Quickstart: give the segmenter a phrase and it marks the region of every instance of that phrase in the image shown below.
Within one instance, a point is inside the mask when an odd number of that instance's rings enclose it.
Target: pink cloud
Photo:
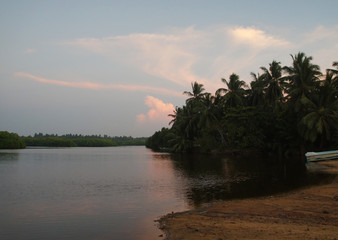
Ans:
[[[148,114],[139,114],[137,117],[137,122],[140,123],[144,123],[148,121],[151,122],[165,122],[166,124],[170,121],[170,117],[167,115],[172,113],[174,109],[174,105],[170,103],[165,103],[161,100],[151,96],[147,96],[145,99],[145,105],[149,107],[151,109],[146,113]]]
[[[160,81],[169,81],[179,86],[189,88],[191,82],[198,82],[203,84],[212,93],[222,86],[220,79],[224,77],[225,72],[231,73],[234,71],[239,72],[244,68],[251,68],[255,59],[259,56],[260,52],[268,48],[273,49],[285,49],[285,47],[290,47],[291,43],[279,37],[254,27],[238,27],[219,25],[199,30],[193,26],[185,28],[176,28],[166,29],[160,33],[139,33],[101,38],[88,38],[76,39],[66,42],[60,43],[62,44],[78,48],[113,59],[118,58],[119,62],[123,61],[127,65],[138,69],[149,75],[154,76]],[[244,44],[250,48],[242,56],[237,53],[242,50]]]
[[[88,38],[76,39],[72,41],[64,42],[62,44],[81,48],[91,52],[113,58],[117,56],[123,55],[123,59],[119,59],[119,61],[124,61],[129,65],[133,66],[140,69],[147,74],[167,80],[181,86],[189,86],[192,81],[204,82],[208,80],[194,73],[193,66],[199,61],[200,57],[194,50],[203,46],[205,39],[205,33],[197,30],[193,27],[183,29],[174,29],[167,33],[160,34],[138,33],[120,36],[116,36],[103,38]]]
[[[28,73],[17,72],[17,73],[13,74],[17,77],[22,78],[28,78],[40,83],[56,85],[69,87],[80,88],[91,89],[95,90],[108,89],[122,90],[126,91],[145,92],[151,92],[180,97],[183,97],[182,93],[180,92],[167,89],[148,86],[135,85],[109,84],[94,83],[86,81],[87,82],[72,82],[57,80],[49,79],[38,77]]]
[[[147,118],[145,114],[140,114],[138,115],[137,116],[137,122],[140,123],[144,123],[146,121],[146,117]]]

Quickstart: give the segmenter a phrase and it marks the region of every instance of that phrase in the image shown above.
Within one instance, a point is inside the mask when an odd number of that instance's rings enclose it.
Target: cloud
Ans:
[[[238,27],[234,28],[230,28],[229,31],[230,34],[234,39],[237,44],[245,44],[250,45],[255,48],[260,48],[281,47],[285,47],[290,46],[290,42],[287,41],[266,33],[262,30],[251,27]]]
[[[157,98],[151,96],[147,96],[144,101],[145,105],[149,107],[151,109],[145,114],[141,114],[137,115],[137,119],[136,119],[139,124],[159,122],[168,124],[169,120],[170,122],[170,118],[168,115],[172,113],[174,109],[174,105],[170,103],[165,103],[161,100]]]
[[[127,35],[102,38],[83,38],[61,43],[69,46],[78,47],[94,53],[114,58],[119,58],[119,61],[123,61],[127,64],[131,65],[140,69],[147,74],[169,81],[181,86],[185,86],[189,84],[193,81],[198,81],[202,82],[206,80],[193,73],[192,66],[198,61],[199,56],[195,54],[194,46],[202,44],[203,40],[200,31],[195,30],[192,26],[186,29],[175,29],[168,33],[151,34],[145,33],[131,34]]]
[[[306,33],[300,35],[300,38],[297,44],[298,51],[303,51],[310,56],[312,56],[314,63],[320,65],[322,72],[326,69],[331,67],[333,61],[337,61],[338,39],[338,25],[327,27],[319,25],[312,30]]]
[[[304,39],[303,44],[307,43],[309,44],[310,43],[326,41],[332,41],[337,42],[338,38],[338,25],[331,27],[333,28],[328,28],[321,25],[319,25],[312,31],[304,35]]]
[[[104,56],[107,61],[117,62],[132,72],[136,69],[152,77],[152,87],[138,84],[139,79],[126,79],[130,84],[119,85],[115,84],[103,84],[91,82],[73,82],[42,79],[35,76],[27,76],[37,81],[65,86],[98,89],[119,89],[130,91],[156,92],[174,96],[181,96],[181,92],[170,89],[180,89],[189,90],[191,82],[198,82],[204,85],[208,92],[213,92],[223,85],[220,78],[226,78],[234,72],[240,75],[243,80],[250,81],[250,72],[255,72],[262,66],[266,66],[275,58],[285,64],[291,61],[289,54],[293,54],[299,51],[303,51],[326,63],[325,58],[332,62],[332,53],[322,50],[335,48],[337,40],[338,26],[327,28],[320,25],[312,31],[302,35],[292,34],[288,36],[280,37],[278,33],[265,31],[256,27],[217,25],[198,30],[193,26],[185,28],[170,28],[158,33],[138,33],[100,38],[82,38],[58,43],[86,53]],[[163,88],[163,82],[167,82],[166,85],[172,88]],[[312,49],[311,53],[306,49]]]
[[[36,52],[36,49],[27,49],[26,48],[25,53],[30,54]]]
[[[138,116],[137,114],[136,121],[139,123],[145,123],[147,119],[147,116],[144,114],[139,114]]]
[[[251,66],[255,58],[263,51],[269,49],[282,49],[284,52],[286,48],[291,46],[290,42],[259,29],[251,27],[239,27],[227,26],[221,25],[198,30],[193,26],[185,28],[172,28],[163,30],[161,33],[136,33],[127,35],[104,37],[106,38],[84,38],[63,42],[61,44],[87,52],[101,55],[129,66],[129,67],[138,69],[149,75],[156,77],[159,85],[165,80],[181,87],[189,88],[191,82],[196,81],[203,84],[211,92],[222,86],[221,80],[225,73],[230,74],[234,71],[241,71]],[[250,69],[245,72],[247,75],[256,69]],[[244,44],[250,49],[242,49]]]
[[[142,92],[161,93],[161,94],[174,96],[178,97],[182,97],[183,96],[181,92],[178,92],[173,90],[148,86],[137,85],[127,84],[126,85],[120,84],[110,84],[94,83],[86,81],[87,82],[72,82],[57,80],[49,79],[38,77],[28,73],[17,72],[17,73],[13,74],[17,77],[22,78],[26,78],[31,79],[37,82],[48,84],[63,86],[69,87],[89,89],[95,90],[110,89],[120,90],[127,91]]]

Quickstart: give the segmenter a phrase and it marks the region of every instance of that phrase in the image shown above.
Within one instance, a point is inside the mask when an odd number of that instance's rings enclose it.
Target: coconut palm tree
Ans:
[[[189,97],[186,101],[187,103],[193,100],[200,100],[204,95],[204,93],[203,93],[205,90],[203,86],[203,84],[200,84],[196,82],[192,83],[191,82],[192,92],[184,91],[184,94],[189,96],[190,98]]]
[[[221,143],[223,144],[225,141],[220,123],[220,116],[221,114],[220,109],[216,103],[215,102],[217,99],[217,97],[213,96],[209,93],[208,93],[206,94],[205,94],[202,100],[202,106],[199,111],[200,117],[199,127],[202,129],[214,130],[218,132]]]
[[[264,80],[262,75],[258,74],[256,75],[255,73],[251,72],[251,76],[252,76],[254,80],[250,82],[249,99],[249,103],[251,106],[255,106],[262,105],[265,103],[265,94],[264,90],[266,86],[266,82]]]
[[[336,62],[332,62],[334,63],[331,65],[337,69],[330,69],[334,74],[338,74],[338,61],[334,61]]]
[[[311,102],[310,100],[310,96],[314,91],[319,84],[319,77],[323,74],[321,74],[319,66],[311,63],[313,57],[307,57],[304,53],[300,52],[294,56],[292,54],[293,63],[291,67],[286,67],[282,68],[287,72],[288,75],[282,79],[288,81],[288,87],[287,91],[290,102],[294,108],[297,113],[304,107]]]
[[[335,89],[338,89],[338,62],[333,62],[332,66],[337,68],[335,69],[327,69],[326,78]]]
[[[200,130],[199,126],[200,122],[200,110],[196,106],[194,101],[191,101],[181,108],[176,108],[173,114],[168,114],[174,119],[169,123],[173,124],[172,129],[176,136],[172,145],[174,145],[174,151],[182,151],[187,152],[193,149],[195,141],[200,134]]]
[[[223,98],[224,100],[225,106],[229,107],[233,107],[243,105],[243,100],[245,95],[245,91],[244,87],[246,87],[247,86],[245,82],[239,79],[239,77],[237,74],[233,73],[234,74],[231,74],[228,82],[226,79],[222,78],[222,82],[226,84],[227,88],[222,88],[218,89],[216,93],[219,94],[225,94]]]
[[[265,96],[268,103],[274,103],[277,101],[281,101],[283,97],[283,89],[282,84],[283,86],[282,75],[282,68],[280,64],[280,62],[274,61],[270,64],[269,65],[269,69],[262,67],[261,68],[263,71],[262,77],[266,83],[267,86],[265,92]]]
[[[317,93],[312,96],[310,105],[308,103],[308,113],[302,118],[300,126],[305,140],[309,141],[313,143],[317,141],[320,143],[321,151],[327,142],[331,142],[333,133],[337,130],[338,114],[338,90],[332,87],[332,81],[331,83],[328,76],[323,82],[317,89]]]

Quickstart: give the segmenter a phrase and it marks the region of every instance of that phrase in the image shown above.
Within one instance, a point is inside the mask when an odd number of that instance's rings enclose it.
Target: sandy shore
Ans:
[[[272,196],[253,199],[226,201],[219,201],[207,207],[190,211],[179,213],[169,214],[163,217],[159,221],[160,229],[164,230],[167,240],[192,239],[196,240],[203,239],[205,240],[210,239],[216,240],[227,239],[319,239],[338,239],[338,160],[318,163],[320,167],[324,167],[322,171],[328,171],[337,175],[331,184],[320,186],[315,186],[289,193]]]

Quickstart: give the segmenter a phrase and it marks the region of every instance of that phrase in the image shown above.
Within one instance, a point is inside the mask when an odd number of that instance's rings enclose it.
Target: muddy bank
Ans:
[[[251,199],[227,201],[219,201],[206,207],[190,211],[179,213],[169,214],[161,218],[159,221],[160,228],[165,232],[167,239],[171,240],[186,239],[211,239],[215,240],[226,239],[338,239],[338,161],[331,161],[319,163],[314,167],[324,171],[328,171],[333,174],[337,175],[331,184],[306,188],[289,193],[266,197]]]

